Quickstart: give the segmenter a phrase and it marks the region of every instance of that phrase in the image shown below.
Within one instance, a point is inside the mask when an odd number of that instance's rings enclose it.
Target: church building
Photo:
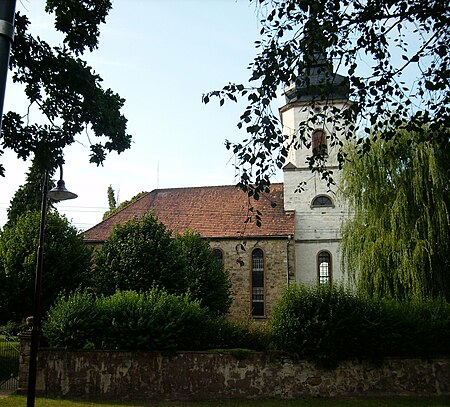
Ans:
[[[207,240],[231,277],[233,301],[230,311],[230,317],[236,319],[264,319],[270,316],[274,305],[287,285],[299,283],[311,283],[330,284],[343,278],[339,248],[341,223],[348,215],[345,205],[339,201],[336,188],[339,183],[339,170],[337,157],[338,145],[330,140],[330,134],[341,140],[346,132],[346,127],[334,120],[332,112],[336,109],[345,109],[349,104],[347,79],[333,72],[331,63],[322,53],[298,81],[285,89],[286,104],[279,109],[284,133],[290,145],[288,160],[284,168],[284,182],[272,184],[270,194],[261,194],[257,202],[235,186],[227,186],[157,189],[144,195],[121,210],[85,232],[84,239],[87,244],[100,245],[107,239],[116,225],[151,212],[169,229],[175,234],[191,229],[197,231]],[[326,159],[326,169],[332,171],[336,185],[328,186],[319,172],[311,172],[309,164],[311,155],[318,152]],[[300,134],[307,135],[306,146],[295,145]],[[258,212],[262,214],[261,226],[257,226],[255,216]],[[324,99],[323,86],[329,88]],[[299,193],[299,186],[305,189]]]

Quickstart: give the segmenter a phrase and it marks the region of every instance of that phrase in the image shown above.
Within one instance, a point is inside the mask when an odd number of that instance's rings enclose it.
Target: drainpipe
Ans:
[[[289,250],[290,246],[290,242],[292,237],[291,235],[288,235],[288,239],[286,252],[287,260],[287,284],[289,287],[290,281],[290,266],[289,255],[290,251]]]

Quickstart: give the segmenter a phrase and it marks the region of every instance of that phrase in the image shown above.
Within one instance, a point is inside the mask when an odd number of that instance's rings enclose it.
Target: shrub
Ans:
[[[213,313],[222,314],[227,313],[231,304],[231,282],[228,274],[215,256],[208,242],[202,238],[198,232],[188,230],[182,235],[178,235],[175,239],[175,244],[179,248],[183,261],[183,267],[186,280],[186,287],[194,299],[200,300],[202,306],[207,306]]]
[[[117,290],[132,290],[144,292],[155,286],[159,286],[173,292],[180,292],[184,286],[184,276],[182,272],[182,264],[179,252],[172,239],[170,231],[151,214],[147,214],[141,219],[136,218],[116,227],[96,255],[95,262],[95,270],[93,276],[93,286],[98,294],[111,295]]]
[[[252,322],[248,323],[228,320],[222,317],[223,318],[217,318],[212,321],[211,328],[214,334],[213,336],[214,340],[208,348],[211,349],[249,349],[259,351],[263,351],[268,350],[271,346],[270,332],[266,328],[265,324]]]
[[[333,364],[337,361],[350,357],[352,353],[359,354],[359,329],[362,324],[362,314],[359,303],[356,297],[341,288],[330,288],[323,286],[316,287],[298,286],[291,286],[284,294],[274,310],[271,321],[275,345],[283,350],[297,353],[302,357],[314,360],[323,364]]]
[[[340,287],[291,286],[285,292],[274,310],[271,320],[271,329],[275,346],[282,350],[296,353],[301,357],[329,367],[335,366],[339,361],[353,358],[378,359],[388,356],[419,357],[450,355],[450,304],[441,301],[415,302],[402,302],[371,299],[357,295]]]
[[[54,347],[83,349],[93,343],[93,338],[99,338],[103,335],[104,323],[104,316],[99,312],[98,301],[94,294],[86,292],[77,291],[67,296],[61,295],[51,308],[46,319],[42,325],[45,342]]]
[[[20,322],[10,321],[5,324],[6,325],[0,326],[0,332],[4,334],[6,334],[10,336],[16,336],[23,332],[25,332],[28,328],[27,324],[24,322]]]
[[[98,294],[112,295],[116,290],[145,292],[156,286],[164,289],[173,294],[182,294],[189,292],[192,298],[200,301],[201,305],[208,308],[216,314],[226,314],[231,304],[231,285],[228,275],[217,260],[207,241],[203,240],[198,233],[190,231],[173,239],[170,231],[151,214],[147,214],[141,219],[136,218],[123,225],[118,225],[96,255],[93,279],[93,287]]]
[[[197,301],[191,301],[187,295],[179,296],[172,295],[163,290],[153,289],[146,293],[137,293],[132,291],[118,292],[111,296],[102,298],[99,303],[106,325],[101,346],[106,349],[161,350],[167,351],[180,350],[196,350],[201,348],[205,341],[203,337],[205,331],[204,326],[208,324],[210,317],[206,309],[202,309]]]
[[[117,292],[113,295],[97,297],[91,293],[79,292],[60,298],[51,309],[43,323],[43,334],[49,345],[53,347],[84,349],[107,349],[164,351],[187,350],[202,350],[227,346],[227,338],[232,339],[233,347],[245,347],[249,338],[240,328],[209,312],[208,308],[202,308],[198,301],[191,300],[188,295],[177,296],[160,289],[154,288],[144,294],[131,291]]]
[[[450,304],[444,301],[427,299],[428,300],[413,300],[400,302],[393,300],[384,300],[380,302],[381,326],[377,334],[380,339],[385,350],[385,354],[389,356],[406,357],[431,357],[446,356],[450,355]]]

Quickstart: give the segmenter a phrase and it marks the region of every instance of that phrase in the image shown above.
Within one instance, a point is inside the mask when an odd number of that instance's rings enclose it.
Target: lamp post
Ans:
[[[48,191],[49,171],[45,170],[44,178],[42,190],[41,213],[39,235],[39,244],[37,254],[37,259],[35,280],[33,320],[31,339],[30,355],[27,392],[27,407],[34,407],[35,403],[37,363],[37,355],[40,332],[41,293],[42,287],[43,263],[45,235],[45,226],[47,207],[47,200],[50,198],[59,201],[77,198],[77,195],[67,190],[64,183],[62,167],[60,164],[60,179],[57,183],[56,187]]]
[[[1,127],[5,91],[11,46],[13,40],[14,30],[14,21],[16,0],[2,0],[0,3],[0,129]]]

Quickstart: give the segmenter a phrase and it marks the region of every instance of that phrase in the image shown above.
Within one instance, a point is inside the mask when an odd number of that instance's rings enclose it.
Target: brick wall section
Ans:
[[[186,352],[169,355],[140,352],[42,350],[38,354],[37,394],[54,397],[128,400],[188,400],[281,398],[367,396],[425,396],[450,395],[450,359],[422,360],[408,360],[392,359],[376,365],[366,362],[344,362],[335,370],[321,370],[310,363],[282,355],[251,353],[244,358],[237,358],[231,354],[212,352]],[[19,393],[26,392],[26,374],[29,366],[21,359]]]
[[[252,251],[256,248],[262,249],[264,253],[265,269],[265,316],[263,319],[270,317],[273,308],[287,284],[289,274],[289,282],[293,284],[295,277],[295,251],[293,239],[283,238],[276,239],[266,238],[256,239],[239,240],[231,239],[219,239],[210,241],[211,247],[222,250],[225,269],[229,272],[232,284],[232,293],[233,301],[230,311],[230,318],[237,320],[246,320],[251,318],[251,281]]]

